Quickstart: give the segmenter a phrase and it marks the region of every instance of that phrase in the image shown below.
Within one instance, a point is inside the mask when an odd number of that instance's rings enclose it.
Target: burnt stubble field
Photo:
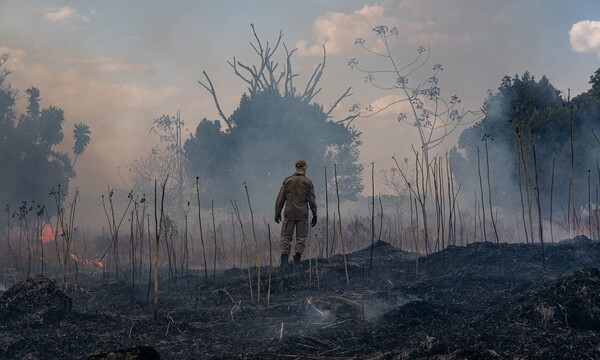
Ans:
[[[463,247],[451,247],[418,259],[418,269],[415,255],[396,249],[381,240],[368,248],[347,255],[348,284],[342,256],[304,260],[301,268],[286,274],[273,268],[269,290],[268,266],[261,269],[261,294],[257,294],[256,269],[251,270],[252,298],[247,269],[230,269],[205,280],[203,271],[170,279],[161,275],[159,307],[156,317],[145,281],[135,286],[96,275],[79,274],[78,285],[64,292],[51,280],[40,275],[9,287],[0,297],[0,357],[6,359],[208,359],[213,358],[268,359],[600,359],[600,271],[600,242],[578,237],[545,246],[546,268],[542,267],[542,254],[540,244],[513,244],[473,243]]]

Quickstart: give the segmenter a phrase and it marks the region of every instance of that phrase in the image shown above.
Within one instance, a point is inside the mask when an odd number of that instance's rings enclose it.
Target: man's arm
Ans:
[[[313,182],[312,184],[312,180],[310,183],[309,190],[308,199],[309,205],[313,215],[314,216],[316,217],[317,213],[317,208],[315,192]]]
[[[285,195],[285,182],[280,189],[276,200],[275,207],[275,213],[276,215],[280,214],[282,210],[286,200]]]

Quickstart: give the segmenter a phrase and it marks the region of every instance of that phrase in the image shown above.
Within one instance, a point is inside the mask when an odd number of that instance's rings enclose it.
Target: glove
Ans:
[[[274,219],[277,224],[279,224],[281,219],[281,215],[278,213],[276,214],[275,215]]]
[[[311,221],[311,227],[312,227],[316,226],[317,222],[317,218],[316,214],[313,214]]]

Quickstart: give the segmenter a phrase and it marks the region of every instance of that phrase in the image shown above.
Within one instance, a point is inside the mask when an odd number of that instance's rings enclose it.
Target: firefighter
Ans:
[[[308,235],[308,220],[309,206],[312,213],[311,228],[317,224],[317,208],[314,187],[312,181],[306,177],[306,173],[307,165],[305,161],[300,159],[295,162],[295,173],[285,179],[276,199],[275,210],[275,222],[280,224],[281,218],[281,211],[285,204],[280,244],[281,258],[281,268],[286,269],[288,264],[291,247],[292,237],[295,229],[296,235],[296,239],[293,258],[295,267],[298,267],[305,247],[305,242]]]

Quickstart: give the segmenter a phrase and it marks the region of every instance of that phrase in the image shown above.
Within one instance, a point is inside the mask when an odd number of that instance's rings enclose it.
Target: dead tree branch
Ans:
[[[350,93],[351,87],[349,87],[334,103],[326,114],[329,119],[331,116],[331,114],[334,110],[344,98],[351,96],[352,94]]]
[[[315,89],[323,73],[325,67],[326,61],[326,49],[324,44],[323,46],[323,62],[318,65],[312,75],[307,84],[304,93],[300,97],[301,100],[307,103],[311,101],[314,97],[322,89],[320,89],[315,92]]]
[[[293,78],[299,75],[297,74],[293,74],[292,66],[291,61],[291,57],[297,49],[294,49],[290,52],[284,42],[283,46],[286,52],[286,60],[287,66],[284,72],[285,76],[284,96],[294,96],[295,90],[293,84]]]
[[[207,71],[203,71],[203,73],[206,78],[208,82],[208,86],[200,81],[197,82],[204,87],[213,97],[218,113],[227,125],[230,130],[232,129],[232,126],[229,120],[225,115],[222,110],[216,94],[216,91],[212,82],[206,72]]]

